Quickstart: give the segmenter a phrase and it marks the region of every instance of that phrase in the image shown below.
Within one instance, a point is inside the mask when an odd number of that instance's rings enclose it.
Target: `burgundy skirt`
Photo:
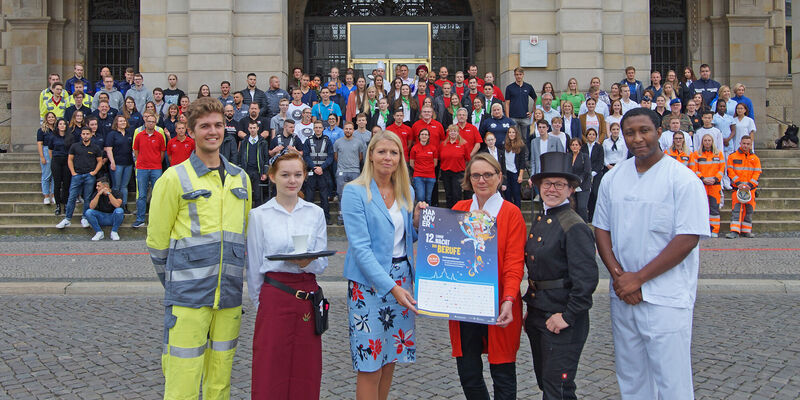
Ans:
[[[319,399],[322,370],[322,361],[321,336],[314,334],[314,319],[311,301],[301,300],[265,282],[261,288],[254,332],[253,349],[251,399]],[[314,291],[318,288],[314,273],[293,273],[271,272],[267,276],[297,290]]]

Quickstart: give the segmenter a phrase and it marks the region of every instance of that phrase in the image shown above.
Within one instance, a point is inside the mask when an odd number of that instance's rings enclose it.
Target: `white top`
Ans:
[[[596,105],[595,112],[601,114],[606,118],[609,114],[609,106],[604,102],[598,100]],[[581,105],[579,111],[579,115],[582,115],[588,112],[585,101]]]
[[[617,123],[621,125],[621,121],[622,117],[612,116],[614,115],[610,115],[605,118],[606,125],[610,135],[610,130],[611,124],[616,122]]]
[[[398,257],[402,257],[407,255],[405,247],[405,229],[403,213],[396,200],[395,200],[390,209],[388,210],[391,217],[394,228],[394,245],[392,255],[393,258]]]
[[[518,172],[516,168],[515,161],[516,154],[514,152],[506,151],[505,152],[505,162],[506,170],[511,173],[515,173]]]
[[[604,165],[618,164],[626,159],[628,151],[626,144],[623,138],[619,137],[616,142],[616,150],[613,149],[614,145],[614,140],[610,137],[604,140],[602,144],[604,151]]]
[[[263,275],[267,272],[311,273],[321,274],[328,265],[328,258],[317,258],[304,268],[300,268],[294,264],[287,261],[272,261],[265,257],[269,255],[290,253],[295,250],[292,235],[308,235],[308,251],[318,251],[325,250],[327,246],[327,232],[323,209],[300,198],[290,213],[273,198],[266,203],[250,211],[249,215],[247,235],[247,277],[248,293],[252,302],[257,308],[260,290],[263,282]]]
[[[587,115],[585,119],[586,119],[586,123],[584,128],[584,132],[588,130],[590,128],[594,128],[598,136],[598,138],[601,130],[599,124],[599,120],[596,115],[594,116],[589,116]]]
[[[661,136],[659,138],[659,143],[662,151],[664,151],[671,148],[673,143],[673,136],[675,132],[669,131],[671,130],[667,130],[662,132]],[[685,141],[690,153],[695,150],[693,141],[693,137],[687,132],[681,131],[683,133]]]
[[[313,121],[308,124],[304,124],[297,120],[295,127],[294,132],[304,145],[306,141],[310,137],[314,135],[313,127]]]
[[[288,117],[295,121],[295,123],[299,123],[302,118],[302,111],[307,108],[312,108],[303,102],[298,106],[290,102],[287,111],[287,117]]]
[[[756,126],[754,122],[750,117],[744,116],[742,120],[740,120],[736,117],[734,117],[734,121],[736,125],[735,129],[736,133],[732,141],[733,145],[733,151],[739,150],[741,138],[746,135],[750,135],[751,131],[756,131]]]
[[[542,110],[542,111],[544,115],[544,119],[549,123],[547,124],[552,124],[552,119],[556,117],[560,117],[561,115],[558,109],[551,107],[550,111],[545,111],[541,106],[537,106],[538,109]]]
[[[672,158],[665,156],[640,176],[635,168],[635,158],[623,161],[605,175],[600,184],[596,209],[592,223],[597,228],[610,232],[614,256],[620,263],[624,271],[635,272],[640,270],[662,252],[669,242],[677,235],[683,234],[709,236],[707,196],[702,183],[691,170]],[[699,264],[699,244],[679,264],[643,285],[641,289],[644,301],[658,305],[682,308],[692,308],[695,301]],[[616,297],[614,290],[609,290],[610,297]]]
[[[699,151],[702,147],[702,139],[706,134],[710,134],[712,136],[714,144],[718,152],[723,151],[724,147],[722,132],[717,128],[712,126],[711,128],[706,128],[702,127],[696,130],[693,137],[694,147],[693,145],[694,151]]]
[[[503,199],[499,192],[496,192],[486,201],[482,209],[492,216],[492,217],[496,218],[503,204]],[[477,197],[474,193],[472,197],[472,202],[470,207],[470,211],[474,211],[479,210],[478,205],[478,201]]]
[[[566,144],[568,139],[568,135],[564,132],[558,131],[560,132],[550,132],[548,136],[551,138],[558,139],[561,143],[562,146],[565,152],[567,150],[567,146]]]
[[[487,152],[495,158],[495,160],[499,161],[498,147],[491,148],[488,148],[487,146]]]
[[[722,135],[723,139],[728,138],[731,134],[731,126],[736,124],[735,119],[729,115],[725,113],[722,117],[718,114],[714,114],[713,120],[712,122],[713,126],[720,130]],[[725,148],[725,154],[729,154],[735,150],[732,146],[734,140],[731,140]]]
[[[620,102],[622,106],[622,115],[624,116],[626,113],[632,109],[641,107],[640,106],[640,105],[633,101],[629,99],[627,103],[623,100],[621,98]]]
[[[590,161],[591,160],[591,156],[594,150],[593,147],[597,146],[598,144],[596,141],[595,142],[587,143],[589,142],[586,143],[589,156]],[[597,175],[597,171],[591,171],[591,176],[594,177]]]

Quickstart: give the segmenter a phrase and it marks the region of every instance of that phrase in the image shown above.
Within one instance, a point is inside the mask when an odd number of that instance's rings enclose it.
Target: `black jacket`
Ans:
[[[223,142],[220,148],[220,155],[221,155],[230,162],[234,164],[239,165],[238,156],[238,144],[235,136],[225,134]]]
[[[470,112],[473,110],[473,106],[471,97],[468,89],[465,89],[464,93],[461,100],[461,106],[465,108]],[[476,96],[481,99],[483,104],[485,105],[486,101],[484,94],[479,91]]]
[[[243,104],[248,105],[254,102],[258,103],[260,107],[260,117],[265,117],[269,114],[268,105],[268,101],[265,92],[257,88],[254,89],[254,98],[251,98],[249,89],[246,88],[240,91],[243,97]]]
[[[523,298],[530,307],[549,313],[561,313],[567,324],[574,325],[577,316],[588,312],[592,305],[592,295],[598,283],[598,267],[595,260],[595,240],[591,229],[571,207],[569,203],[549,210],[547,214],[539,215],[534,219],[526,245],[526,262],[529,280],[546,281],[560,279],[564,279],[564,288],[558,288],[537,290],[532,297],[530,288]]]
[[[379,117],[381,111],[377,110],[369,116],[366,128],[371,131],[377,124]],[[393,115],[390,110],[384,125],[387,127],[394,123]]]
[[[586,192],[590,190],[592,185],[591,176],[591,165],[588,154],[583,152],[579,152],[577,157],[572,164],[572,173],[578,176],[581,180],[580,187],[582,191]],[[572,154],[569,153],[571,158]]]
[[[268,169],[268,164],[269,160],[268,151],[269,143],[258,134],[258,139],[255,145],[256,147],[258,159],[256,161],[259,174],[266,174]],[[246,170],[248,163],[252,160],[249,160],[249,151],[251,146],[254,146],[250,142],[248,137],[241,141],[239,148],[238,156],[239,166]]]
[[[596,172],[596,177],[602,175],[604,167],[604,152],[602,144],[596,142],[593,148],[592,153],[590,157],[591,171]],[[588,144],[583,144],[581,148],[581,152],[589,155]]]

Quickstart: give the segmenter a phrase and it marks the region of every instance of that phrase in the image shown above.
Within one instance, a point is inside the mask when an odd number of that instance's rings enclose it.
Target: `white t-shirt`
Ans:
[[[396,200],[395,201],[389,211],[394,228],[394,234],[393,241],[394,245],[392,255],[392,257],[402,257],[407,255],[405,247],[405,229],[403,213]]]
[[[606,103],[602,101],[598,101],[595,108],[595,112],[604,116],[604,118],[608,117],[609,113],[609,107]],[[582,115],[588,112],[585,101],[581,105],[579,111],[579,115]]]
[[[685,234],[707,237],[710,233],[707,196],[702,183],[691,170],[672,158],[665,156],[640,176],[636,169],[634,158],[623,161],[605,175],[600,184],[596,209],[592,223],[597,228],[610,232],[614,255],[625,272],[637,272],[658,255],[676,235]],[[699,266],[699,244],[679,264],[643,285],[641,289],[644,301],[658,305],[681,308],[692,308],[695,300]],[[614,290],[609,290],[611,297],[616,297]]]
[[[623,100],[620,101],[620,102],[622,106],[622,114],[623,116],[629,111],[632,109],[641,107],[640,106],[640,105],[633,101],[629,99],[627,103]]]
[[[673,139],[674,132],[668,130],[663,132],[659,138],[659,142],[662,152],[672,147]],[[685,142],[690,152],[695,150],[693,142],[693,138],[688,132],[680,131],[683,133]]]
[[[741,138],[746,135],[750,135],[751,132],[756,131],[756,127],[754,121],[750,117],[744,116],[742,120],[737,119],[739,118],[734,117],[734,121],[736,125],[735,128],[736,133],[732,141],[734,151],[739,149],[740,145]]]
[[[622,117],[618,117],[611,115],[610,115],[604,119],[607,125],[608,130],[610,131],[610,128],[611,124],[617,122],[615,123],[621,124],[621,121]]]
[[[517,171],[515,163],[516,153],[508,151],[505,151],[505,162],[506,170],[511,173],[515,173],[519,171]]]
[[[601,130],[599,125],[599,121],[596,115],[595,116],[591,116],[587,115],[585,119],[586,121],[586,125],[584,128],[584,132],[588,130],[589,128],[593,128],[599,137]]]
[[[702,127],[695,131],[693,139],[695,146],[693,146],[695,151],[697,151],[702,148],[702,140],[705,135],[708,134],[712,135],[714,145],[718,151],[722,151],[724,147],[722,132],[717,128],[712,126],[712,128],[706,128]]]
[[[300,139],[303,144],[305,143],[307,139],[313,135],[313,121],[308,124],[304,124],[298,121],[295,126],[294,132]]]
[[[287,110],[287,117],[295,121],[295,123],[299,123],[302,118],[302,111],[307,108],[312,108],[305,103],[301,103],[301,105],[297,106],[292,103],[290,103]]]

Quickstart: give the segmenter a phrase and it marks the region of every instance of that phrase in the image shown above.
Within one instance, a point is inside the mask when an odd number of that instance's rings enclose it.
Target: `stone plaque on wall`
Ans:
[[[548,58],[547,47],[547,40],[537,40],[535,45],[531,43],[531,40],[520,40],[520,66],[525,67],[547,67]]]

